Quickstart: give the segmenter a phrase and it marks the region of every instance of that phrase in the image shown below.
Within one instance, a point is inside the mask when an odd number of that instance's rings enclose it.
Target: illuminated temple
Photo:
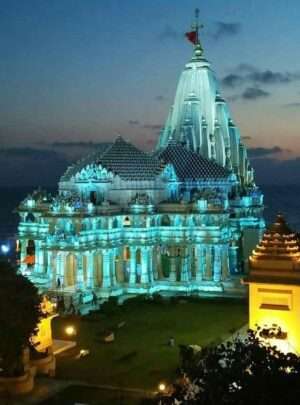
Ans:
[[[247,258],[264,231],[263,208],[263,196],[255,184],[253,171],[238,129],[231,118],[227,104],[220,94],[217,81],[208,61],[204,57],[199,39],[197,25],[197,35],[191,60],[187,63],[180,77],[174,101],[153,153],[147,153],[120,137],[109,143],[104,143],[93,153],[69,167],[60,179],[56,196],[40,191],[35,191],[18,206],[20,220],[18,231],[21,252],[20,263],[21,271],[29,277],[42,289],[62,289],[67,293],[79,293],[88,299],[93,291],[99,298],[114,295],[162,292],[168,293],[225,294],[240,293],[239,276],[247,270]]]
[[[251,256],[249,265],[250,269],[249,275],[246,277],[246,281],[249,285],[249,327],[255,330],[256,324],[262,328],[269,328],[275,325],[280,332],[277,337],[275,344],[282,350],[286,352],[291,351],[300,353],[300,331],[299,327],[300,317],[300,244],[299,237],[295,232],[290,229],[282,215],[278,215],[275,223],[269,226],[262,239],[253,252]]]

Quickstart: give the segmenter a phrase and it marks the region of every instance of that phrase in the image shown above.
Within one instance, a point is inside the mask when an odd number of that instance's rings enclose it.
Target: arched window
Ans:
[[[31,255],[29,256],[35,255],[35,244],[34,240],[28,240],[27,247],[27,255]]]
[[[95,206],[97,203],[97,195],[96,191],[90,191],[90,202],[94,204]]]
[[[128,261],[126,260],[130,260],[130,249],[127,245],[125,248],[124,246],[123,255],[123,260]]]
[[[28,222],[35,222],[35,217],[32,213],[28,213],[25,218],[25,221]]]
[[[171,226],[171,221],[169,216],[167,215],[163,215],[161,219],[161,226]]]
[[[123,224],[124,227],[128,227],[131,226],[131,221],[129,217],[127,215],[124,219]]]

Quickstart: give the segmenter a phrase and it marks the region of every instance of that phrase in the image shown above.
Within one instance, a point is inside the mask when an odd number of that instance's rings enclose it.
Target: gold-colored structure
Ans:
[[[285,352],[290,351],[300,353],[300,247],[298,235],[289,228],[283,216],[279,214],[276,219],[276,222],[267,229],[261,241],[256,247],[249,259],[250,274],[245,281],[249,284],[249,327],[254,330],[258,324],[261,328],[276,326],[280,333],[275,337],[273,343],[280,349]]]
[[[40,320],[37,326],[38,330],[37,334],[32,337],[32,342],[35,346],[36,350],[40,352],[44,352],[47,350],[52,349],[53,342],[52,335],[52,331],[51,322],[53,318],[57,316],[55,309],[52,302],[44,295],[41,304],[41,308],[43,315]]]

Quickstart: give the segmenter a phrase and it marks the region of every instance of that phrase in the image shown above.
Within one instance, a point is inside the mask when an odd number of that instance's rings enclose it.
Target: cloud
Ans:
[[[244,81],[243,77],[237,74],[232,73],[230,74],[229,74],[222,79],[222,84],[226,87],[234,88],[240,85],[241,83],[242,85]]]
[[[267,70],[263,71],[257,71],[250,73],[246,76],[250,82],[251,81],[258,83],[267,84],[289,83],[295,80],[299,80],[300,78],[300,73],[298,72],[290,73],[292,72],[274,72],[270,70]]]
[[[242,28],[240,23],[233,22],[229,23],[219,21],[215,23],[215,26],[212,35],[215,40],[223,39],[222,38],[230,36],[234,36],[240,33]]]
[[[158,130],[162,128],[162,125],[160,124],[145,124],[144,123],[143,128],[148,129],[154,130]]]
[[[168,39],[174,40],[178,39],[181,36],[183,36],[183,34],[181,34],[169,25],[166,25],[159,35],[158,34],[158,39],[161,40],[170,40]]]
[[[224,77],[223,76],[222,82],[223,86],[231,88],[237,87],[243,84],[248,84],[257,85],[261,84],[265,85],[286,84],[290,83],[294,81],[300,80],[300,72],[276,72],[269,69],[265,70],[260,70],[253,66],[248,64],[239,64],[233,71]]]
[[[270,93],[263,90],[257,87],[249,87],[245,89],[241,95],[241,99],[242,98],[246,100],[255,100],[259,98],[264,98],[270,96]]]
[[[130,120],[129,119],[128,124],[133,126],[138,125],[139,125],[139,121],[137,120]]]
[[[281,153],[290,151],[277,146],[275,146],[271,148],[258,147],[254,148],[250,148],[248,149],[248,153],[249,157],[254,159],[263,157],[267,156]]]

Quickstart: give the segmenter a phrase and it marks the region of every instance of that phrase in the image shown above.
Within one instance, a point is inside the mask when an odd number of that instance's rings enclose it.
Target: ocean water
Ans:
[[[273,222],[277,212],[282,212],[285,216],[288,222],[293,229],[300,232],[300,185],[290,186],[260,186],[265,196],[265,211],[264,215],[267,223]],[[0,188],[0,239],[4,239],[15,234],[16,232],[18,220],[18,215],[14,211],[20,201],[25,198],[28,193],[33,190],[29,188],[23,188]],[[49,192],[55,191],[55,189],[48,188]]]

